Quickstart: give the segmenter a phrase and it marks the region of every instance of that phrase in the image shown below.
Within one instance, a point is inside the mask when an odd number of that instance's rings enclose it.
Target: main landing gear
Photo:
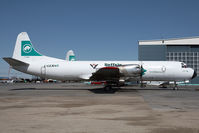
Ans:
[[[118,90],[121,85],[120,86],[119,82],[113,81],[106,81],[106,83],[103,89],[105,92],[114,92]]]
[[[104,90],[104,91],[108,91],[112,90],[112,85],[105,85]]]

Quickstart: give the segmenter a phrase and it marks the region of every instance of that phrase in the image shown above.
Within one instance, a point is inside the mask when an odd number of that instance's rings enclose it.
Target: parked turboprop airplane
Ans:
[[[196,76],[196,72],[191,68],[186,68],[186,64],[182,62],[166,61],[67,61],[60,59],[45,56],[36,51],[33,46],[31,42],[27,33],[23,32],[18,35],[15,46],[14,52],[12,57],[2,58],[15,69],[22,72],[33,75],[39,76],[45,78],[55,79],[60,80],[80,80],[99,81],[106,82],[106,87],[110,89],[113,84],[118,85],[126,81],[136,80],[145,81],[182,81],[191,79]]]

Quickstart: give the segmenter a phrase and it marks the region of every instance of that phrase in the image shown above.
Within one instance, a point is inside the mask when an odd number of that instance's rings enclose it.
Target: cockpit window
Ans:
[[[187,65],[185,63],[181,63],[182,68],[187,68]]]

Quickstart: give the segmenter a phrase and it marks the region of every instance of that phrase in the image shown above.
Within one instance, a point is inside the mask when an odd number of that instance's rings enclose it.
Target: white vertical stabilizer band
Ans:
[[[14,50],[13,55],[12,57],[19,60],[24,58],[21,57],[21,41],[24,40],[30,41],[30,39],[27,33],[25,32],[20,32],[22,33],[18,34],[15,46]]]

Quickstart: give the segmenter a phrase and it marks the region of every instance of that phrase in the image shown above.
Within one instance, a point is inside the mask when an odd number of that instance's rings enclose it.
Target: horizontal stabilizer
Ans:
[[[29,64],[15,59],[10,57],[4,57],[3,59],[9,64],[12,66],[28,66]]]

